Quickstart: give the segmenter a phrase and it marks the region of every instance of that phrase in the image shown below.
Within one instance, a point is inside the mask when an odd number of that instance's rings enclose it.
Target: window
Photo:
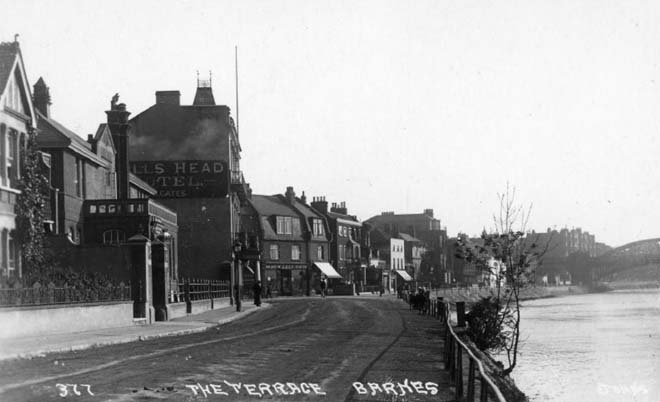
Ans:
[[[16,276],[16,245],[14,237],[14,233],[10,231],[8,234],[8,247],[7,254],[8,252],[7,267],[7,272],[9,277]]]
[[[322,260],[324,259],[324,250],[323,246],[318,246],[317,249],[317,259]]]
[[[343,245],[339,245],[339,258],[340,260],[344,260],[345,258],[345,246]]]
[[[18,165],[17,156],[17,139],[18,133],[16,130],[10,129],[7,138],[7,157],[6,166],[7,170],[8,186],[12,186],[11,185],[13,181],[17,180],[17,169]]]
[[[324,236],[323,223],[324,222],[320,219],[313,219],[313,234],[316,236]]]
[[[278,260],[279,258],[279,246],[275,244],[271,245],[270,246],[270,259],[273,260]]]
[[[276,218],[276,226],[277,234],[292,234],[292,217],[278,216]]]
[[[115,229],[107,230],[103,233],[103,244],[108,245],[117,245],[125,242],[125,232],[121,230]]]
[[[97,206],[95,205],[89,205],[89,211],[91,214],[95,214],[97,211]]]
[[[298,245],[292,245],[291,248],[291,260],[295,261],[300,260],[300,246]]]
[[[81,198],[85,197],[84,174],[84,162],[80,159],[76,159],[75,169],[76,169],[74,180],[74,184],[76,191],[76,195]]]

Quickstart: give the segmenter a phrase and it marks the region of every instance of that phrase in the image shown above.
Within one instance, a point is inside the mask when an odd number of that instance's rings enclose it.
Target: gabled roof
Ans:
[[[98,128],[94,137],[95,142],[103,141],[104,138],[109,144],[114,152],[117,151],[112,138],[112,134],[109,128],[107,123],[101,123]]]
[[[10,76],[16,63],[20,50],[17,42],[0,42],[0,95],[3,93],[8,82]]]
[[[16,76],[17,72],[20,79],[18,83],[23,97],[24,107],[28,116],[32,121],[32,125],[36,125],[36,119],[35,110],[32,103],[31,94],[18,41],[12,42],[0,42],[0,98],[4,94],[6,87],[12,76]]]
[[[51,118],[45,116],[37,110],[38,122],[40,133],[37,137],[37,143],[40,148],[64,148],[69,149],[81,156],[101,166],[107,166],[107,161],[101,158],[92,151],[90,144],[58,122]]]

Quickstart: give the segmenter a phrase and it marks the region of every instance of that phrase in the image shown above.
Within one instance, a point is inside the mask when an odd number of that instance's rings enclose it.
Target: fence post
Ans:
[[[475,364],[474,360],[470,358],[469,363],[468,373],[467,396],[467,400],[471,402],[474,402],[475,392]]]
[[[207,280],[207,296],[209,300],[210,298],[211,309],[215,308],[214,307],[214,304],[212,292],[212,280]]]
[[[456,302],[457,322],[457,326],[460,327],[464,327],[465,325],[465,302],[461,301],[460,302]]]
[[[481,376],[480,387],[480,402],[487,402],[488,398],[488,385],[486,379],[485,381],[485,377]]]
[[[444,302],[443,297],[437,297],[438,313],[437,318],[441,320],[441,322],[445,320],[442,319],[445,313]]]
[[[184,284],[184,297],[186,304],[186,312],[191,314],[192,310],[191,300],[190,287],[190,282],[189,278],[186,278]]]
[[[456,347],[456,379],[455,383],[456,389],[456,398],[458,401],[462,400],[463,394],[463,384],[462,361],[462,347],[457,342]]]

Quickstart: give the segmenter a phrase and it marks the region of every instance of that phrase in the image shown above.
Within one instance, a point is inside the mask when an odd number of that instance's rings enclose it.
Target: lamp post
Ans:
[[[240,257],[242,246],[240,242],[236,241],[233,246],[233,254],[235,267],[234,274],[234,294],[236,309],[237,313],[241,311],[241,288],[242,282],[241,280]]]

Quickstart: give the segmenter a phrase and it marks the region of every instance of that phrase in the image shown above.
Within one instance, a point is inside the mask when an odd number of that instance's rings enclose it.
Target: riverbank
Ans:
[[[550,287],[533,287],[522,289],[520,295],[520,300],[524,301],[581,294],[594,293],[594,290],[584,286],[554,286]],[[436,297],[443,297],[444,300],[451,302],[462,301],[468,303],[476,302],[482,298],[495,294],[496,289],[486,288],[469,288],[465,289],[435,289],[432,294]]]

